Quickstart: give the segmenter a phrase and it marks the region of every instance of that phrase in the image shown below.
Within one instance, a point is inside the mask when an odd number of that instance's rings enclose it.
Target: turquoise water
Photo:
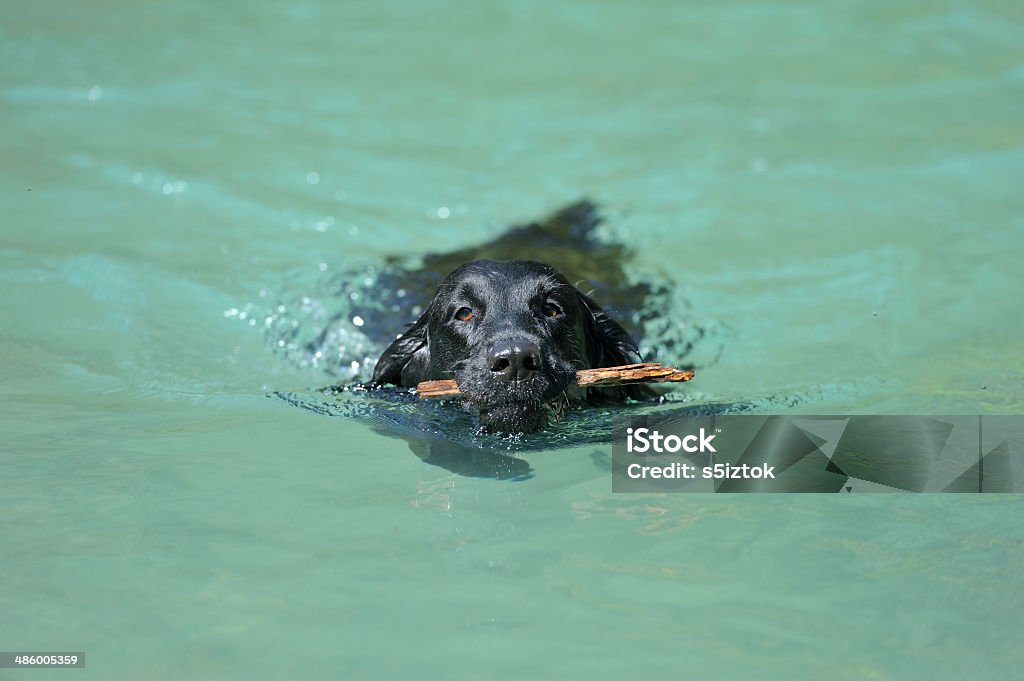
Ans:
[[[197,3],[0,3],[0,447],[0,650],[85,650],[84,671],[0,672],[0,678],[180,679],[331,678],[508,679],[534,678],[1017,679],[1024,657],[1021,502],[1011,496],[612,496],[606,444],[531,453],[534,478],[517,483],[459,477],[425,464],[402,442],[356,421],[315,415],[265,395],[327,383],[323,366],[305,366],[269,342],[265,327],[284,318],[308,325],[301,298],[315,305],[329,276],[359,263],[469,245],[585,195],[604,205],[610,234],[643,246],[632,267],[672,278],[694,318],[717,330],[708,365],[689,388],[695,399],[730,400],[789,394],[805,413],[1024,414],[1020,259],[1024,248],[1024,13],[1019,2],[512,3]]]

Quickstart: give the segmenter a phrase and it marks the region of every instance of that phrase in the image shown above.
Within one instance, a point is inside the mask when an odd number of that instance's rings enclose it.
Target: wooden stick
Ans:
[[[582,387],[608,387],[640,383],[683,382],[691,380],[694,376],[694,372],[665,367],[657,363],[640,363],[622,366],[580,370],[576,372],[575,385]],[[432,380],[419,383],[416,388],[417,395],[421,398],[432,398],[453,397],[461,394],[457,383],[453,380]]]

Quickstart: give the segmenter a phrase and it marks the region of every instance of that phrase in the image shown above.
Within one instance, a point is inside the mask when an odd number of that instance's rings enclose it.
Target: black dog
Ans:
[[[654,392],[643,386],[598,389],[574,387],[575,372],[579,369],[615,366],[642,361],[636,342],[589,297],[575,288],[561,273],[544,263],[526,260],[478,260],[463,265],[447,276],[418,321],[384,351],[377,364],[372,379],[373,385],[390,384],[411,387],[424,380],[455,379],[485,431],[503,433],[534,432],[561,418],[571,406],[654,397]]]
[[[285,301],[288,310],[303,311],[308,317],[285,316],[268,330],[268,344],[304,366],[320,364],[333,378],[344,371],[351,382],[302,393],[276,393],[282,400],[319,414],[361,419],[380,433],[404,439],[422,460],[461,475],[521,480],[533,474],[524,453],[610,441],[610,422],[606,415],[570,419],[528,439],[499,444],[468,426],[466,414],[442,402],[414,400],[406,390],[366,390],[348,370],[374,366],[373,382],[410,386],[425,378],[456,378],[471,397],[470,407],[485,427],[504,432],[541,428],[572,406],[646,397],[654,392],[643,386],[586,391],[570,388],[571,374],[576,368],[617,365],[644,358],[692,370],[692,360],[716,349],[703,326],[694,324],[677,284],[654,272],[633,270],[633,241],[602,232],[600,211],[589,201],[579,201],[537,221],[497,231],[492,239],[451,251],[428,253],[420,257],[392,256],[369,267],[342,271],[322,281],[322,293],[303,288],[297,299],[314,298],[315,305]],[[405,333],[396,341],[401,321],[409,321]],[[595,290],[604,310],[590,299]],[[551,267],[522,258],[540,258]]]

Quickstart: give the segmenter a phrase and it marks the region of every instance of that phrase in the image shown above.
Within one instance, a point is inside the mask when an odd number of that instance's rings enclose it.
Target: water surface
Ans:
[[[494,679],[693,678],[862,679],[1017,678],[1022,660],[1021,503],[1012,496],[612,496],[605,443],[531,452],[532,477],[519,483],[467,478],[424,464],[403,441],[358,420],[320,416],[266,396],[323,385],[353,367],[306,364],[272,342],[281,322],[307,332],[334,275],[398,256],[463,247],[586,195],[605,206],[607,235],[637,245],[633,272],[668,278],[693,318],[717,330],[713,358],[688,390],[693,399],[730,401],[788,394],[805,413],[1021,414],[1024,410],[1020,256],[1024,249],[1024,16],[1018,2],[451,3],[183,2],[173,4],[10,2],[0,5],[0,448],[0,649],[87,651],[86,679],[350,678]],[[70,671],[38,671],[38,678],[64,678]]]

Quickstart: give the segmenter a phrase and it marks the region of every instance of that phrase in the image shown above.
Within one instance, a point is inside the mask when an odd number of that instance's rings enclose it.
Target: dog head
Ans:
[[[576,370],[621,365],[639,360],[637,345],[626,331],[555,269],[540,262],[521,260],[506,261],[478,260],[459,267],[446,278],[420,318],[384,351],[376,366],[372,381],[376,385],[387,383],[410,387],[428,379],[456,379],[469,407],[476,411],[484,431],[507,433],[536,431],[562,416],[566,408],[588,397],[583,389],[573,386]],[[601,393],[617,397],[642,396],[642,389],[629,387]]]

